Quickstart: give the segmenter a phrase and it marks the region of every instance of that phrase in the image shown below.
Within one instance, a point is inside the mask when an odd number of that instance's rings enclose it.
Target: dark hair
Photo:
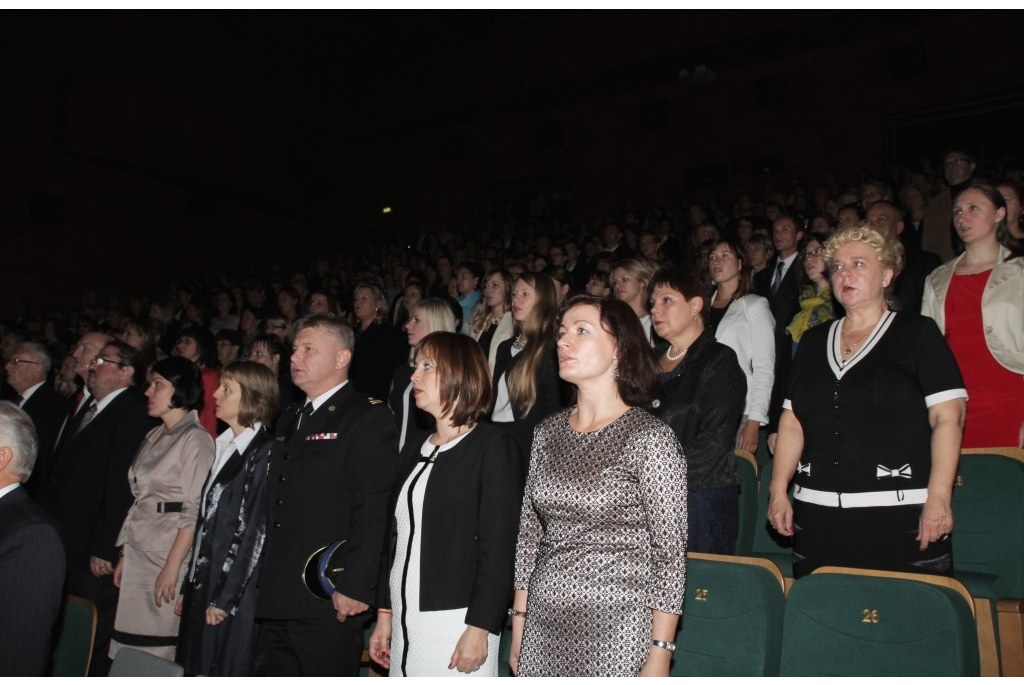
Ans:
[[[976,190],[986,196],[993,204],[998,211],[1001,207],[1004,211],[1004,219],[996,224],[996,234],[998,243],[1010,251],[1010,255],[1007,260],[1020,256],[1022,252],[1021,242],[1011,235],[1007,226],[1008,222],[1008,210],[1005,199],[993,186],[986,183],[974,182],[956,195],[953,199],[954,206],[962,195],[971,190]],[[957,237],[957,244],[962,246],[964,242]],[[953,221],[955,226],[956,217],[954,216]]]
[[[259,363],[243,360],[237,360],[226,364],[221,373],[221,380],[233,380],[238,383],[241,391],[238,418],[238,424],[247,427],[253,427],[257,422],[268,424],[274,421],[279,412],[280,406],[279,387],[275,375],[267,368]]]
[[[620,398],[629,406],[647,405],[654,399],[659,371],[657,356],[653,350],[640,322],[632,308],[620,300],[601,298],[588,295],[576,295],[566,300],[560,308],[555,327],[560,327],[565,314],[575,306],[591,306],[599,310],[601,327],[615,339],[617,354],[617,367],[616,384]]]
[[[696,296],[702,299],[701,318],[705,327],[709,326],[710,316],[710,298],[709,288],[701,273],[697,269],[673,267],[659,270],[653,277],[651,283],[651,292],[658,286],[668,287],[680,293],[687,302],[692,301]]]
[[[723,245],[740,261],[739,280],[739,284],[737,289],[733,296],[731,301],[737,300],[753,291],[751,280],[751,268],[746,255],[745,249],[738,239],[730,237],[721,238],[715,242],[715,248],[719,245]],[[710,308],[710,300],[706,300],[706,308]]]
[[[232,329],[222,328],[215,334],[214,339],[218,342],[222,340],[227,342],[231,345],[241,348],[243,342],[241,333],[239,331]]]
[[[254,333],[246,338],[240,354],[240,359],[247,361],[254,347],[259,346],[264,346],[272,358],[275,354],[280,357],[278,366],[281,371],[280,367],[284,365],[286,357],[284,344],[278,337],[272,334],[262,333]]]
[[[168,380],[175,389],[170,403],[171,408],[201,409],[203,405],[203,390],[201,369],[195,363],[183,357],[169,357],[154,363],[151,373],[158,374]]]
[[[859,203],[849,203],[845,204],[838,208],[837,215],[844,210],[853,210],[857,215],[859,220],[863,220],[865,217],[864,211]]]
[[[185,338],[190,338],[196,342],[197,346],[198,364],[203,367],[210,367],[215,366],[216,361],[215,348],[216,347],[213,335],[207,328],[196,326],[191,326],[182,329],[178,335],[178,340]]]
[[[563,285],[569,286],[571,288],[573,284],[570,272],[566,268],[552,265],[548,265],[541,272]]]
[[[488,413],[492,399],[491,377],[488,361],[479,344],[470,337],[457,333],[440,331],[431,333],[424,337],[417,346],[415,354],[427,357],[434,362],[440,393],[441,411],[449,415],[453,427],[476,424]]]
[[[140,352],[133,347],[122,341],[114,339],[110,339],[104,343],[101,349],[108,346],[117,349],[118,364],[123,367],[131,367],[133,370],[132,385],[139,386],[144,382],[145,378],[146,366]]]
[[[453,273],[461,269],[465,269],[470,272],[473,277],[477,279],[483,278],[484,273],[482,268],[478,263],[466,260],[460,263],[453,269]]]

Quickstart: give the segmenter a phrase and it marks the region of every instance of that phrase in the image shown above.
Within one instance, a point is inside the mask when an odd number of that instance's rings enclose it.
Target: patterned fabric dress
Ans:
[[[685,593],[686,507],[686,467],[681,448],[671,428],[641,409],[632,408],[605,428],[591,433],[578,433],[569,426],[570,408],[549,418],[536,429],[523,507],[517,553],[515,588],[529,590],[526,621],[519,663],[519,676],[637,676],[650,650],[653,609],[680,614]]]

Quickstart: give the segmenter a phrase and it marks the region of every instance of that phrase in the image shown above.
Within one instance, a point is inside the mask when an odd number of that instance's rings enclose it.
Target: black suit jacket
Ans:
[[[427,483],[421,520],[415,521],[421,532],[419,611],[447,610],[467,607],[465,623],[499,634],[504,623],[513,588],[515,549],[525,476],[524,462],[514,441],[493,425],[481,424],[448,451],[440,453]],[[394,514],[403,484],[421,463],[422,440],[405,445],[390,500],[389,512]],[[378,585],[377,606],[391,607],[390,571],[395,559],[396,526],[394,517],[390,516],[389,534]]]
[[[912,252],[907,251],[905,266],[894,282],[890,299],[896,310],[916,314],[921,312],[926,280],[931,273],[942,264],[939,256],[931,252],[920,250]]]
[[[344,596],[372,605],[388,519],[387,502],[398,464],[397,431],[392,414],[382,402],[355,391],[350,381],[309,416],[305,416],[298,431],[293,429],[302,405],[292,406],[281,415],[269,460],[269,518],[256,614],[260,618],[280,620],[326,619],[336,616],[332,603],[315,598],[305,587],[301,575],[307,559],[317,550],[338,540],[345,540],[341,563],[345,570],[335,586]]]
[[[38,498],[49,478],[52,465],[53,455],[58,435],[69,410],[69,401],[48,384],[46,382],[31,395],[22,408],[32,420],[39,438],[37,458],[30,478],[23,484],[31,496]]]
[[[691,490],[726,487],[740,483],[734,453],[737,431],[745,407],[747,384],[735,352],[725,344],[717,342],[712,330],[705,330],[689,347],[686,356],[671,372],[660,374],[658,384],[658,399],[651,412],[671,427],[682,445],[687,462],[687,487]],[[666,342],[658,349],[662,354],[668,347]]]
[[[801,267],[798,257],[788,268],[776,293],[772,294],[771,284],[778,264],[778,258],[769,267],[754,275],[754,287],[758,294],[768,299],[775,322],[775,379],[769,407],[769,421],[767,429],[769,433],[775,432],[782,409],[782,405],[788,384],[787,380],[791,359],[792,338],[788,334],[786,329],[792,320],[798,309],[798,288],[797,269]]]
[[[63,440],[55,457],[50,481],[42,497],[45,508],[58,524],[67,554],[67,570],[69,575],[90,574],[89,559],[93,556],[115,563],[118,557],[115,543],[133,499],[128,482],[128,470],[146,435],[158,422],[147,415],[146,399],[132,387],[119,395],[94,418],[90,424],[76,434],[71,432]],[[75,431],[77,420],[66,427],[65,431]]]
[[[65,573],[64,551],[57,530],[41,508],[33,502],[24,488],[19,487],[0,498],[0,674],[7,676],[46,676],[50,664],[52,631],[61,606]]]
[[[513,405],[514,422],[506,423],[495,423],[516,441],[524,461],[525,466],[529,464],[534,428],[543,420],[566,406],[565,397],[568,393],[559,376],[554,341],[548,343],[536,368],[536,381],[537,397],[531,410],[525,414]],[[499,344],[496,352],[495,365],[493,376],[493,387],[497,388],[499,379],[521,359],[522,354],[512,357],[512,347],[515,337]]]

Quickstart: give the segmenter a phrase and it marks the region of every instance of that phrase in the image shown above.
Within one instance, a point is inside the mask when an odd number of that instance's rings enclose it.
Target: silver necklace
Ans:
[[[523,349],[525,342],[523,339],[522,334],[518,334],[514,341],[513,340],[512,348],[518,351]]]

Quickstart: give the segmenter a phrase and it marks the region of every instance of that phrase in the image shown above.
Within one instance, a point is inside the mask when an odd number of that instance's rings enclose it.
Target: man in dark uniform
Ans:
[[[324,315],[313,315],[299,321],[291,359],[292,380],[307,396],[306,404],[293,406],[282,414],[269,464],[270,505],[264,561],[256,614],[260,620],[268,676],[356,676],[363,645],[362,621],[372,602],[388,517],[387,504],[397,465],[397,432],[392,414],[382,402],[355,391],[347,380],[355,341],[350,326]],[[344,539],[338,565],[343,568],[330,602],[313,596],[302,580],[307,560],[321,548]]]

